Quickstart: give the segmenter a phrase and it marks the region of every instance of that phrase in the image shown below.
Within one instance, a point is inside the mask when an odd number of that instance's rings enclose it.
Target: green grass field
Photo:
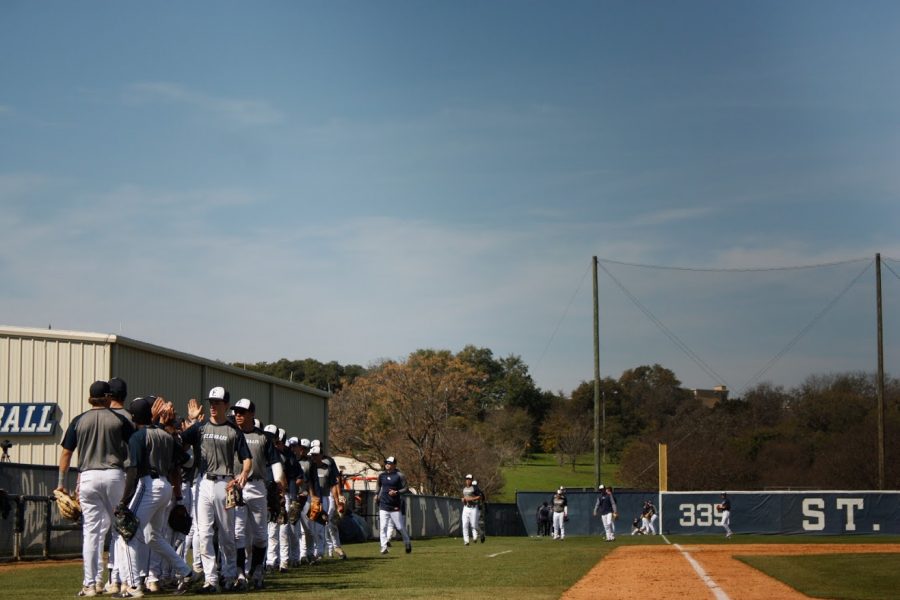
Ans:
[[[353,544],[345,547],[350,558],[345,561],[327,560],[318,565],[296,569],[287,574],[269,576],[266,590],[252,593],[252,597],[288,600],[308,598],[312,592],[317,599],[452,598],[480,598],[530,600],[557,598],[612,549],[598,538],[573,538],[557,543],[551,539],[522,538],[488,538],[486,543],[465,547],[460,539],[414,540],[413,554],[405,555],[401,543],[395,543],[389,555],[380,555],[378,543]],[[0,572],[0,596],[6,600],[33,600],[37,598],[72,598],[81,586],[81,564],[71,562],[48,567],[23,564]]]
[[[515,491],[554,491],[561,485],[574,488],[593,487],[594,478],[593,469],[593,455],[582,455],[577,459],[574,472],[570,464],[559,466],[554,454],[534,454],[522,461],[519,465],[503,468],[502,473],[505,480],[504,490],[488,499],[493,502],[515,503]],[[601,471],[601,480],[608,485],[618,486],[618,464],[603,464]]]
[[[317,599],[452,598],[481,598],[521,600],[556,599],[610,551],[621,545],[644,545],[665,543],[661,536],[621,536],[615,544],[606,544],[598,537],[568,537],[563,543],[544,538],[488,538],[486,543],[464,547],[460,539],[415,540],[413,554],[406,555],[398,543],[387,556],[380,555],[377,542],[345,546],[350,557],[347,561],[328,560],[319,565],[292,570],[289,574],[269,576],[266,590],[251,593],[252,597],[289,600],[307,598],[313,593]],[[884,600],[897,597],[900,581],[896,554],[860,555],[752,556],[742,560],[812,597]],[[32,600],[36,598],[72,598],[80,587],[81,567],[79,563],[67,562],[49,566],[24,564],[2,568],[0,572],[0,594],[6,600]],[[898,536],[871,538],[850,537],[742,536],[727,542],[720,536],[675,536],[669,541],[686,545],[716,543],[899,543]]]
[[[847,600],[885,600],[898,598],[900,594],[900,571],[897,567],[899,555],[892,553],[876,554],[832,554],[793,556],[737,556],[736,558],[811,597]]]

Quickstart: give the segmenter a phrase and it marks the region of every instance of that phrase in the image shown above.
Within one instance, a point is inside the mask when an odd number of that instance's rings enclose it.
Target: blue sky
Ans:
[[[747,273],[664,271],[607,264],[611,274],[717,375],[704,372],[631,303],[606,272],[601,272],[601,372],[617,377],[625,368],[658,362],[672,369],[688,387],[745,386],[864,270],[875,253],[900,260],[900,5],[893,2],[287,2],[87,3],[6,1],[0,12],[0,323],[116,333],[207,357],[245,362],[305,357],[364,365],[426,347],[458,350],[468,343],[524,358],[541,388],[568,391],[593,376],[590,257],[652,265],[728,269],[861,261],[819,269]],[[761,378],[792,386],[809,374],[875,368],[874,274],[871,268]],[[896,365],[900,279],[884,271],[886,368]]]

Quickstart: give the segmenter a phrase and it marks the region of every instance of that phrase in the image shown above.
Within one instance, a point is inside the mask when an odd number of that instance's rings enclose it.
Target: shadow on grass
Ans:
[[[363,590],[381,587],[374,581],[361,575],[373,570],[375,563],[387,560],[382,557],[356,557],[346,560],[331,560],[314,565],[305,566],[293,569],[284,574],[279,573],[267,576],[265,582],[265,592],[300,592],[326,589],[331,590]]]

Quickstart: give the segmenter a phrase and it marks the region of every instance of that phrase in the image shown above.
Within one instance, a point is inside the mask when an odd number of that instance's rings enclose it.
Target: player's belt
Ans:
[[[219,475],[206,473],[205,478],[212,481],[226,481],[232,478],[230,475]]]

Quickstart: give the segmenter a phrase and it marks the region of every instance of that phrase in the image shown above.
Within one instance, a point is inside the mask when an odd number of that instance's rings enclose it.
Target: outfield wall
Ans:
[[[731,528],[736,534],[874,535],[881,534],[900,534],[900,492],[858,491],[805,491],[801,492],[728,492],[732,507]],[[720,493],[704,492],[671,492],[662,494],[662,529],[664,533],[679,534],[701,534],[722,533],[721,514],[715,510],[715,505],[722,501]]]
[[[731,529],[736,534],[872,535],[885,534],[900,535],[900,491],[812,491],[758,492],[728,492],[731,503]],[[714,507],[721,502],[721,492],[645,492],[624,491],[615,493],[619,516],[616,526],[617,535],[630,535],[632,519],[641,514],[644,500],[651,499],[658,508],[660,515],[657,531],[667,534],[720,534],[724,531],[721,525],[722,515]],[[566,524],[566,535],[602,535],[603,528],[599,518],[591,515],[597,496],[596,492],[568,491],[567,495],[569,520]],[[536,511],[543,502],[552,503],[553,492],[518,492],[516,501],[528,535],[537,535]]]

